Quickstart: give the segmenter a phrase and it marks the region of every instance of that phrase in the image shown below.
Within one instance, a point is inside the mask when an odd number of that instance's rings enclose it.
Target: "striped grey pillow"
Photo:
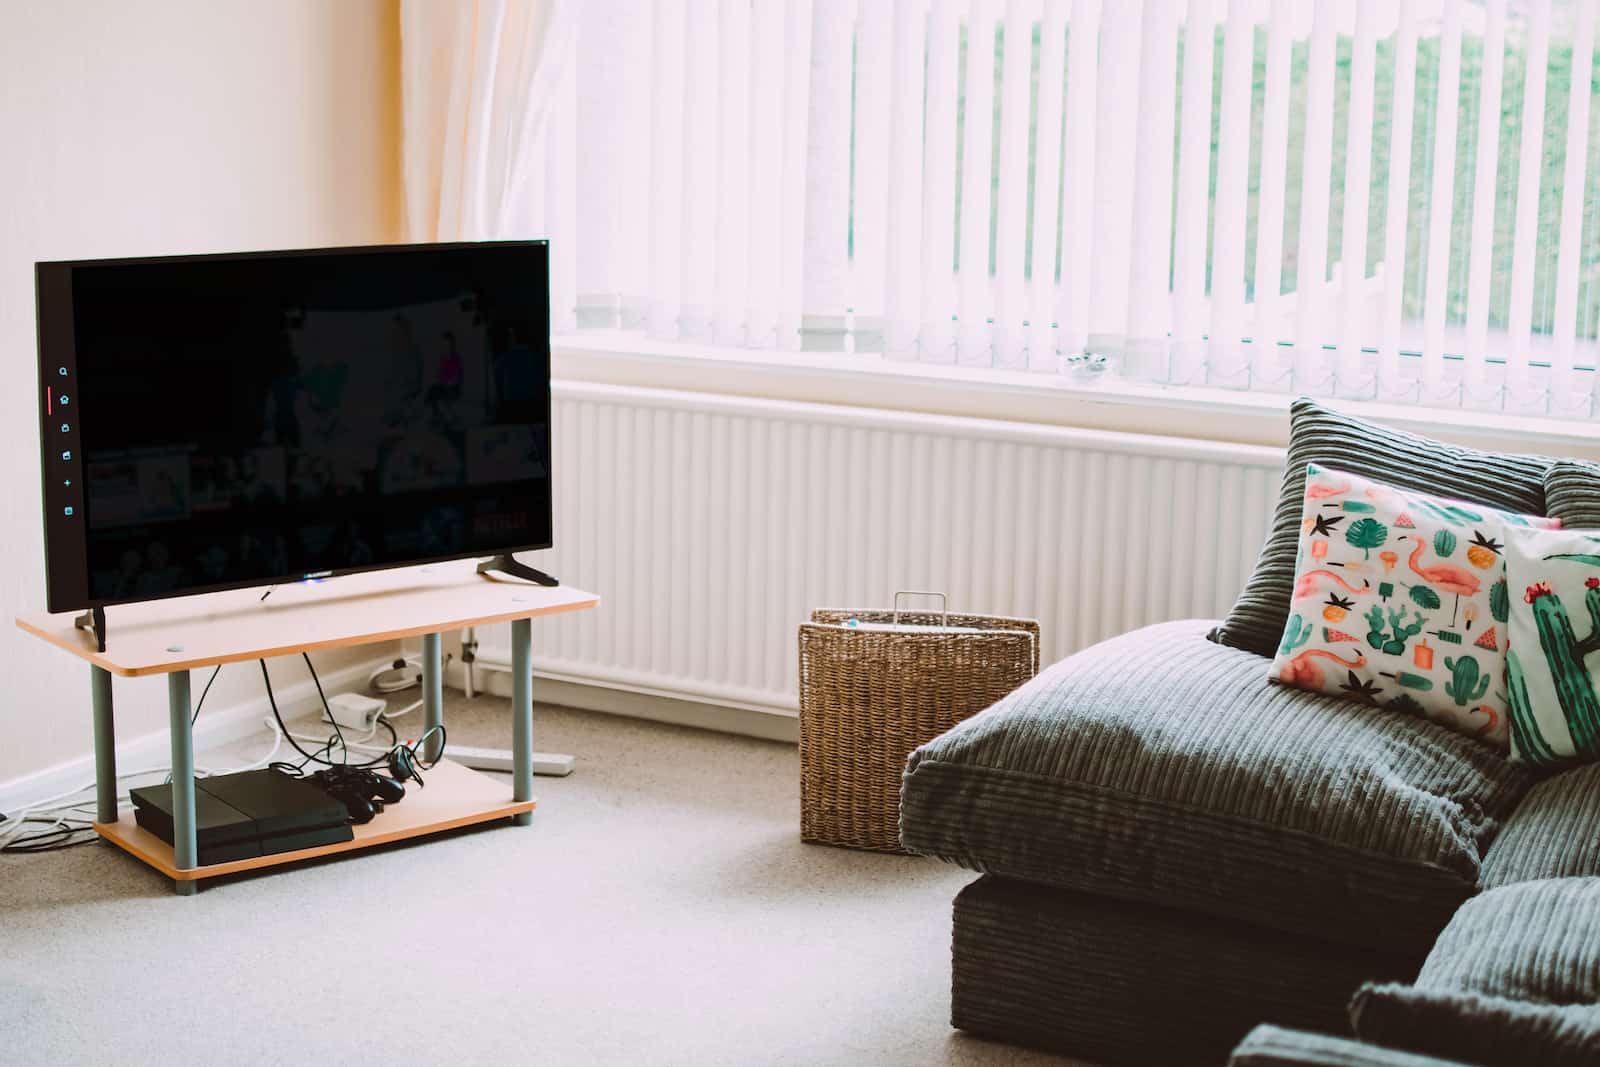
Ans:
[[[1384,427],[1333,411],[1305,397],[1293,401],[1286,468],[1280,497],[1271,528],[1254,571],[1224,621],[1209,635],[1213,641],[1270,657],[1274,653],[1288,619],[1295,568],[1297,537],[1301,523],[1307,464],[1314,462],[1405,489],[1460,499],[1523,514],[1546,515],[1544,479],[1554,460],[1540,456],[1483,452]]]
[[[1574,460],[1557,460],[1547,472],[1544,483],[1549,509],[1548,514],[1561,520],[1564,528],[1593,529],[1600,528],[1600,466]]]

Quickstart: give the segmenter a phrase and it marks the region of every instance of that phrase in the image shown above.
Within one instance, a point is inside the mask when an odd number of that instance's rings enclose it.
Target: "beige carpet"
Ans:
[[[540,805],[531,828],[499,826],[292,868],[209,882],[196,898],[177,898],[159,876],[100,842],[53,855],[0,857],[0,977],[5,1019],[0,1062],[28,1064],[273,1063],[307,1059],[345,1064],[1044,1064],[1063,1060],[959,1035],[948,1027],[950,902],[971,874],[931,861],[803,845],[798,840],[798,757],[794,747],[595,714],[541,707],[536,714],[536,746],[578,756],[573,777],[536,780]],[[452,739],[479,746],[509,743],[506,701],[455,698],[446,712]]]

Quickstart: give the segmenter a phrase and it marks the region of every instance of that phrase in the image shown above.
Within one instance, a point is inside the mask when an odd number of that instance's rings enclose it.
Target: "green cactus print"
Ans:
[[[1444,684],[1444,691],[1461,707],[1465,707],[1482,699],[1487,691],[1490,681],[1489,676],[1480,674],[1480,668],[1476,658],[1470,655],[1464,655],[1459,658],[1445,657],[1444,662],[1446,668],[1451,674],[1451,679]]]
[[[1589,579],[1585,601],[1591,624],[1588,636],[1580,639],[1558,596],[1544,582],[1528,587],[1526,598],[1532,609],[1536,630],[1555,684],[1555,688],[1577,755],[1590,755],[1600,752],[1600,695],[1596,691],[1596,680],[1585,666],[1584,660],[1600,649],[1600,579]]]
[[[1458,541],[1456,535],[1447,530],[1440,530],[1435,533],[1433,540],[1434,551],[1441,558],[1447,558],[1451,556],[1457,547]]]
[[[1581,562],[1591,566],[1600,567],[1600,555],[1585,553],[1564,553],[1543,557],[1547,560],[1563,560]]]
[[[1426,618],[1419,611],[1412,622],[1404,621],[1407,610],[1404,606],[1388,611],[1386,620],[1384,610],[1378,605],[1374,605],[1364,616],[1369,625],[1368,643],[1373,648],[1395,656],[1405,653],[1408,639],[1421,632]],[[1393,633],[1386,634],[1386,625]]]
[[[1373,649],[1381,651],[1386,640],[1385,627],[1385,620],[1382,606],[1375,604],[1363,615],[1369,626],[1369,632],[1367,638],[1368,643]]]
[[[1495,582],[1491,587],[1489,595],[1491,613],[1496,622],[1503,623],[1508,622],[1510,603],[1509,592],[1506,579],[1502,577]]]
[[[1544,738],[1533,711],[1527,689],[1525,675],[1515,650],[1507,651],[1507,702],[1509,727],[1515,752],[1521,754],[1524,759],[1537,763],[1550,763],[1557,761],[1557,756]]]
[[[1296,613],[1291,616],[1279,647],[1279,654],[1284,655],[1289,655],[1308,642],[1314,631],[1314,627],[1311,623],[1303,621],[1300,613]]]

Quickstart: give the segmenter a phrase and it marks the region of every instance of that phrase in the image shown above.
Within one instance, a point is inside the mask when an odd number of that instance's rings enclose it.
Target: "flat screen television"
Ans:
[[[43,496],[48,608],[54,612],[551,546],[548,247],[543,241],[342,248],[258,253],[44,263],[36,265]]]

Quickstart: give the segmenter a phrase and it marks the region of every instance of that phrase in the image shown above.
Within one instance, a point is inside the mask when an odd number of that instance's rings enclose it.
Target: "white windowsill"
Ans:
[[[1253,393],[1209,388],[1152,386],[1106,376],[1085,382],[1066,375],[893,361],[876,356],[756,350],[658,341],[633,332],[590,330],[564,333],[553,338],[553,376],[562,379],[970,417],[1282,447],[1286,440],[1290,394]],[[1484,449],[1533,452],[1600,460],[1600,424],[1332,399],[1328,406],[1401,428]]]

